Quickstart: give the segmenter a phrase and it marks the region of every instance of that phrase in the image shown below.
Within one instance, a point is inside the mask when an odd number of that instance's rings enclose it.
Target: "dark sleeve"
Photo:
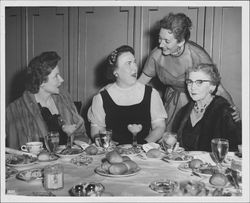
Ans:
[[[231,114],[232,111],[231,111],[230,107],[226,107],[223,111],[223,115],[221,121],[221,136],[229,140],[229,151],[238,151],[238,145],[242,144],[242,128],[241,121],[239,122],[235,122]],[[219,127],[218,125],[217,127]]]

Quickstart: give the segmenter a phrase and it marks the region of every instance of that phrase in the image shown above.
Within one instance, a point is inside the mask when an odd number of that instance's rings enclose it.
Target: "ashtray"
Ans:
[[[153,190],[159,193],[166,193],[170,194],[177,190],[178,188],[178,182],[171,180],[167,179],[163,179],[161,180],[157,180],[150,183],[149,187]]]
[[[80,183],[72,187],[69,191],[70,195],[73,196],[101,196],[104,190],[105,190],[104,186],[100,183],[91,182],[88,182],[84,183]]]

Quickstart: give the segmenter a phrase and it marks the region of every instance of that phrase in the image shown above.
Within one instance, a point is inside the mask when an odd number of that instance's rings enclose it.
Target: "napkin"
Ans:
[[[142,145],[143,150],[147,153],[150,149],[160,149],[160,145],[156,143],[152,142],[145,144]]]
[[[78,140],[74,140],[74,143],[79,146],[84,150],[89,146],[91,146],[89,144],[83,141]]]
[[[216,164],[211,157],[210,153],[208,152],[194,152],[192,153],[191,151],[190,155],[192,155],[194,159],[199,159],[203,161],[203,163],[210,163],[212,165],[216,165]]]

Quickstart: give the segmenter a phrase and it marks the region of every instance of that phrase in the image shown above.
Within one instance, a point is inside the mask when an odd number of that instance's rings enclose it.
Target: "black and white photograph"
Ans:
[[[0,20],[1,111],[1,202],[249,202],[249,1],[76,1],[43,1],[1,0],[0,5]]]

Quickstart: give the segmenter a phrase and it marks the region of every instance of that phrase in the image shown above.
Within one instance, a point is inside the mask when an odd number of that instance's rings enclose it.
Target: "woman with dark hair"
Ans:
[[[111,129],[113,133],[112,139],[120,144],[132,144],[132,133],[128,130],[129,124],[141,125],[141,130],[137,136],[137,143],[142,144],[149,142],[156,142],[161,138],[165,128],[165,119],[167,116],[161,99],[157,91],[150,87],[137,82],[137,74],[138,68],[135,60],[133,47],[124,45],[114,50],[108,57],[109,69],[115,80],[115,82],[108,86],[97,94],[93,99],[92,104],[88,112],[88,117],[91,123],[91,137],[94,139],[96,135],[98,135],[101,130]]]
[[[164,98],[164,103],[168,116],[166,124],[167,130],[171,130],[172,122],[177,111],[188,102],[187,92],[185,89],[185,71],[190,67],[196,66],[201,63],[206,63],[213,64],[212,60],[205,50],[197,44],[189,40],[190,36],[190,31],[192,24],[191,20],[183,13],[179,13],[175,14],[171,13],[160,21],[159,46],[152,50],[146,62],[142,73],[138,81],[146,85],[153,77],[158,77],[159,79],[166,87]],[[232,106],[236,110],[231,97],[221,84],[218,87],[216,94],[222,96],[227,99]],[[233,113],[235,121],[239,120],[240,116],[238,111],[234,111]]]
[[[90,141],[85,131],[84,121],[77,111],[75,106],[67,92],[59,89],[60,86],[64,80],[60,75],[59,71],[58,62],[61,59],[56,52],[44,52],[32,59],[29,64],[26,71],[26,89],[22,96],[9,105],[6,110],[6,146],[12,148],[19,149],[24,144],[31,141],[36,141],[43,140],[49,131],[58,131],[60,136],[59,140],[59,144],[66,144],[68,136],[71,136],[71,140],[78,139],[88,142]]]
[[[180,109],[175,118],[173,124],[173,131],[177,133],[177,139],[180,143],[180,146],[184,147],[186,151],[211,151],[211,140],[214,138],[225,138],[229,140],[229,151],[237,151],[242,140],[241,129],[241,122],[234,122],[231,114],[232,110],[228,101],[223,97],[215,95],[216,87],[220,85],[220,75],[216,66],[212,64],[201,64],[197,66],[187,69],[186,74],[186,81],[187,89],[192,100],[186,105]]]

